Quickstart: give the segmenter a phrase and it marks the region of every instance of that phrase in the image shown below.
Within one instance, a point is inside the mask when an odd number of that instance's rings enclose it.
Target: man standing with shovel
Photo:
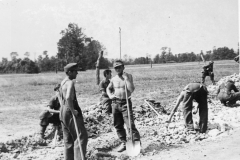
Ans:
[[[125,70],[123,62],[120,60],[116,60],[114,63],[114,68],[117,74],[117,75],[112,78],[107,88],[107,93],[110,99],[112,99],[112,110],[114,127],[115,127],[118,136],[122,142],[120,146],[117,151],[121,152],[125,150],[130,146],[129,149],[130,150],[134,152],[140,152],[140,137],[139,133],[134,124],[132,108],[131,95],[135,88],[133,82],[133,80],[132,75],[124,72],[123,73],[124,68]],[[126,136],[126,132],[124,128],[124,122],[130,132],[131,140],[130,144],[126,147],[127,138]]]
[[[60,112],[60,119],[62,123],[63,136],[65,145],[65,160],[85,160],[86,149],[88,140],[88,136],[84,124],[82,112],[79,106],[77,101],[74,83],[72,80],[75,79],[78,73],[77,63],[70,63],[64,67],[64,70],[67,76],[61,83],[61,86],[59,90],[59,100],[61,105]]]

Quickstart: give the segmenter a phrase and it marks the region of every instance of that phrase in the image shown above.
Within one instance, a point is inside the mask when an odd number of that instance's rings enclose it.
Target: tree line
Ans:
[[[42,55],[40,55],[34,61],[29,58],[30,54],[29,52],[26,52],[23,59],[17,57],[19,56],[17,52],[10,52],[11,60],[3,57],[0,63],[0,73],[34,73],[56,71],[63,71],[63,67],[68,63],[74,62],[79,64],[80,70],[84,71],[88,69],[95,69],[96,63],[100,52],[103,51],[106,53],[106,49],[103,44],[98,41],[88,37],[87,35],[83,33],[83,29],[76,24],[70,23],[67,28],[61,31],[60,33],[62,36],[59,40],[57,44],[58,49],[58,53],[54,56],[49,57],[48,51],[43,51]],[[147,64],[151,63],[155,64],[166,63],[175,63],[188,62],[201,61],[201,53],[185,53],[173,54],[170,47],[163,47],[160,49],[161,53],[157,54],[152,58],[150,54],[148,54],[144,57],[138,57],[134,59],[127,55],[124,55],[122,60],[127,64],[135,65],[136,64]],[[236,53],[234,50],[227,47],[220,47],[212,51],[208,51],[204,54],[202,53],[206,61],[213,60],[221,60],[232,59],[239,54],[239,49]],[[113,64],[114,59],[108,60],[110,59],[102,58],[100,62],[100,69],[105,69],[111,67]]]

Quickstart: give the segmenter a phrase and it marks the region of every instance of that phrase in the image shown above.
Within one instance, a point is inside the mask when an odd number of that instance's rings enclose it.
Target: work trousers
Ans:
[[[193,100],[193,99],[197,99],[199,111],[199,125],[200,131],[201,133],[205,133],[207,129],[208,117],[208,110],[207,97],[207,93],[202,87],[200,90],[194,93],[188,92],[187,91],[185,92],[182,104],[183,104],[183,113],[185,125],[189,130],[193,130],[194,129],[192,116]]]
[[[73,116],[69,108],[65,106],[63,106],[62,108],[61,106],[60,116],[61,122],[62,120],[63,137],[65,145],[64,154],[65,152],[65,160],[81,160],[81,154],[79,144],[77,139],[77,135],[74,123]],[[81,144],[84,157],[85,157],[87,146],[88,139],[88,135],[86,130],[84,124],[83,118],[81,110],[78,110],[78,115],[74,117],[76,117],[76,121],[79,133],[80,139]]]
[[[214,83],[214,73],[212,72],[203,72],[202,75],[202,83],[206,82],[205,81],[206,76],[209,76],[211,81]]]
[[[49,124],[50,123],[55,125],[56,126],[61,124],[59,117],[59,114],[54,114],[50,117],[45,117],[41,119],[40,120],[40,125],[44,126],[48,126]]]
[[[101,99],[101,104],[102,104],[105,110],[105,113],[112,113],[112,100],[106,97],[101,97],[100,101]]]
[[[119,99],[114,99],[112,102],[112,106],[113,120],[114,126],[116,130],[118,136],[122,142],[126,142],[126,132],[124,128],[124,123],[125,123],[129,132],[127,133],[130,133],[129,124],[129,120],[127,108],[127,103],[126,99],[121,100]],[[133,139],[134,141],[138,141],[140,140],[140,136],[138,131],[135,126],[133,116],[132,107],[132,103],[130,99],[128,99],[130,111],[131,123],[132,131],[133,135]]]

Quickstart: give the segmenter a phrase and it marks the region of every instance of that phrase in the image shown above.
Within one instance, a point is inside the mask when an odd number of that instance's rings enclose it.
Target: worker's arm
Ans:
[[[113,88],[113,84],[112,80],[111,80],[106,90],[109,98],[112,99],[115,97],[114,93],[112,92]]]
[[[182,102],[183,98],[183,91],[182,91],[178,98],[177,97],[177,101],[176,104],[171,112],[171,113],[168,120],[166,121],[169,123],[170,123],[172,118],[178,107],[181,102]]]
[[[60,112],[58,110],[54,110],[54,107],[57,107],[54,105],[58,105],[59,102],[58,95],[57,93],[56,95],[52,97],[47,106],[47,110],[51,113],[53,114],[57,114]]]
[[[51,109],[49,105],[48,108],[48,110],[49,112],[54,114],[58,114],[60,112],[57,110]]]
[[[135,85],[134,87],[133,79],[132,75],[125,72],[123,73],[123,77],[125,81],[127,86],[127,90],[131,93],[135,90]]]
[[[103,97],[108,97],[108,93],[107,95],[106,90],[104,87],[104,82],[102,80],[99,85],[99,88],[101,92]]]
[[[73,103],[74,97],[74,90],[75,92],[74,88],[74,84],[73,81],[70,81],[66,82],[67,85],[66,98],[68,106],[72,113],[72,115],[73,113],[76,117],[78,113],[78,111],[74,109]]]

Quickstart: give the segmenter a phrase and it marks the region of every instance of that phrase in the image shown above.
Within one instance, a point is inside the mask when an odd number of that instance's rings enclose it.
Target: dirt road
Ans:
[[[220,134],[215,140],[203,141],[200,143],[195,144],[191,144],[174,148],[167,150],[163,150],[160,154],[141,158],[138,160],[192,160],[240,160],[240,128],[238,128],[228,135],[226,134],[222,136]]]

